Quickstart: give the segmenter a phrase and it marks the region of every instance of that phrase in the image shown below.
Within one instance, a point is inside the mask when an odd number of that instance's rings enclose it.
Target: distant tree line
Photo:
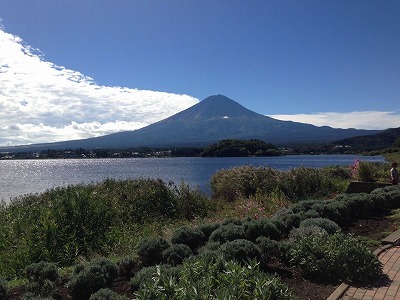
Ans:
[[[99,149],[87,150],[82,148],[72,149],[49,149],[38,152],[4,152],[0,153],[0,159],[46,159],[69,158],[118,158],[141,157],[237,157],[260,156],[298,155],[305,154],[353,154],[362,153],[372,155],[381,155],[387,153],[398,153],[400,148],[400,133],[399,129],[389,129],[382,134],[378,134],[374,136],[358,137],[335,142],[328,144],[304,144],[286,145],[285,148],[278,148],[274,145],[257,139],[245,140],[226,139],[207,147],[191,147],[159,148],[143,147],[127,149]]]
[[[237,157],[260,156],[279,156],[283,154],[277,147],[272,144],[259,140],[255,139],[249,140],[238,140],[226,139],[228,140],[223,140],[206,148],[201,154],[202,157]]]

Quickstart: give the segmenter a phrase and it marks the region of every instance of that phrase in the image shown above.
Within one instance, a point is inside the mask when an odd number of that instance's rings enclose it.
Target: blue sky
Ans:
[[[0,106],[3,101],[0,125],[0,145],[9,145],[87,137],[142,127],[188,107],[212,94],[223,94],[256,112],[282,119],[343,128],[383,129],[400,126],[400,1],[341,0],[329,1],[280,0],[276,1],[210,1],[172,0],[168,1],[136,0],[98,1],[94,0],[64,1],[44,0],[38,1],[0,0],[1,33],[3,38],[0,42],[0,75],[7,76],[7,80],[0,81]],[[10,113],[6,109],[12,101],[20,104]],[[67,78],[61,84],[58,78]],[[28,71],[24,70],[32,63]]]

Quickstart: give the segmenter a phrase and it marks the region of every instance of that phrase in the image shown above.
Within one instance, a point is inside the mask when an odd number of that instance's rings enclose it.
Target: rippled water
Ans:
[[[330,165],[351,165],[357,159],[380,162],[385,160],[381,157],[360,157],[352,155],[305,155],[301,156],[292,156],[257,158],[253,157],[249,158],[144,158],[80,159],[36,160],[0,160],[0,198],[7,202],[14,197],[30,193],[39,193],[51,188],[76,184],[98,182],[108,178],[122,179],[137,178],[159,178],[167,182],[172,181],[176,183],[184,181],[193,187],[198,186],[204,191],[210,193],[209,182],[212,175],[218,170],[241,165],[266,166],[281,170],[287,170],[291,168],[302,166],[309,167],[322,167]]]

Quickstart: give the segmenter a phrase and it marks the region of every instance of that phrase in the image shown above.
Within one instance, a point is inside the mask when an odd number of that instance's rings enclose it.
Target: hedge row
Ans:
[[[380,267],[376,257],[369,255],[368,247],[360,241],[340,233],[342,228],[348,226],[357,219],[372,217],[388,209],[400,207],[400,189],[396,187],[387,187],[375,190],[372,194],[350,194],[342,195],[330,200],[308,200],[299,202],[286,209],[281,210],[270,219],[235,219],[227,220],[221,224],[209,224],[200,226],[196,228],[182,227],[178,228],[172,233],[171,244],[165,239],[149,239],[142,241],[137,252],[146,265],[153,265],[167,263],[174,265],[180,264],[177,260],[166,261],[165,253],[174,247],[186,245],[188,250],[184,252],[184,256],[201,255],[211,256],[220,255],[227,260],[235,260],[242,263],[251,258],[261,261],[266,261],[273,256],[299,266],[303,269],[306,276],[315,277],[315,272],[309,270],[315,267],[300,264],[301,259],[294,256],[299,253],[311,257],[312,248],[315,253],[319,252],[328,254],[321,245],[330,245],[333,254],[325,259],[331,261],[332,268],[329,276],[320,276],[320,278],[336,282],[338,280],[356,281],[378,276]],[[354,266],[347,272],[340,272],[338,268],[343,268],[343,259],[352,251],[365,258],[357,260],[359,264],[363,264],[370,275],[362,277],[358,274],[365,271],[364,266],[357,266],[355,262],[347,264]],[[348,245],[341,250],[339,244]],[[311,241],[317,241],[314,245]]]

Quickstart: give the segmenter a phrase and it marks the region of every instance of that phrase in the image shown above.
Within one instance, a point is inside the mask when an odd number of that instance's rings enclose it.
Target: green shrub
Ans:
[[[316,226],[322,228],[329,234],[333,234],[337,232],[341,231],[341,229],[339,225],[333,221],[329,219],[325,218],[309,218],[311,219],[306,219],[300,222],[300,227],[307,227]]]
[[[376,189],[370,193],[373,194],[377,194],[375,193],[381,194],[390,193],[388,192],[396,191],[400,192],[400,187],[397,185],[391,185],[381,188]]]
[[[304,201],[300,201],[290,206],[290,210],[295,214],[302,213],[309,211],[316,203],[320,202],[320,200],[302,200]]]
[[[254,242],[259,236],[263,236],[268,237],[272,239],[277,240],[281,237],[281,233],[277,228],[274,223],[273,223],[266,219],[261,219],[257,220],[248,220],[242,224],[245,235],[246,239],[247,239]]]
[[[310,209],[301,213],[301,218],[302,220],[314,218],[319,218],[320,216],[320,215],[317,211],[313,209]]]
[[[255,195],[257,191],[259,191],[264,194],[268,194],[275,190],[278,182],[279,171],[269,168],[262,167],[258,168],[251,166],[241,166],[225,170],[220,170],[213,175],[210,182],[213,196],[224,201],[231,202],[242,197],[247,198]]]
[[[112,287],[113,281],[117,277],[118,273],[118,269],[115,264],[107,259],[98,259],[88,263],[87,265],[83,265],[79,266],[74,272],[69,281],[67,285],[71,292],[72,297],[75,299],[89,299],[90,296],[102,288],[108,288]]]
[[[145,283],[152,280],[153,279],[155,275],[160,274],[167,277],[175,277],[178,275],[179,269],[178,267],[173,267],[170,265],[158,265],[156,266],[152,266],[143,268],[135,274],[135,275],[130,281],[131,289],[134,291],[139,290],[137,289],[142,288]]]
[[[220,259],[208,260],[198,256],[185,261],[179,269],[178,273],[173,276],[160,270],[155,272],[141,283],[141,287],[135,294],[135,299],[141,300],[148,299],[174,299],[178,300],[191,299],[239,299],[246,300],[261,299],[290,300],[295,299],[287,286],[278,278],[260,271],[257,263],[252,262],[244,267],[235,262],[226,262]]]
[[[390,197],[390,200],[392,204],[391,207],[396,208],[400,207],[400,190],[398,187],[397,190],[393,190],[388,192],[388,196]]]
[[[261,236],[257,238],[256,243],[259,247],[262,253],[264,258],[269,259],[272,257],[280,257],[281,253],[280,254],[279,242],[263,236]]]
[[[209,197],[200,190],[199,189],[193,190],[185,183],[181,182],[181,184],[175,190],[177,204],[177,208],[180,215],[184,218],[188,220],[192,220],[196,218],[204,218],[208,213],[212,206],[212,202],[210,201]]]
[[[245,233],[243,227],[240,225],[236,225],[232,223],[229,223],[225,225],[222,225],[212,233],[209,240],[212,242],[218,242],[223,243],[228,241],[232,241],[237,239],[241,239],[245,238]]]
[[[163,251],[170,247],[169,243],[165,239],[157,237],[150,237],[148,238],[142,239],[138,245],[137,252],[141,258],[144,265],[147,266],[159,264],[162,260],[162,255]]]
[[[344,227],[348,225],[350,221],[351,210],[346,202],[342,201],[330,200],[332,201],[326,201],[320,202],[316,204],[312,207],[322,218],[326,218],[336,222],[339,226]]]
[[[317,196],[327,196],[337,192],[341,192],[341,189],[323,170],[315,168],[310,168],[301,167],[297,168],[294,168],[282,174],[281,179],[279,183],[280,188],[285,195],[290,199],[294,199],[299,200]]]
[[[59,262],[63,265],[67,265],[73,263],[78,256],[86,256],[89,252],[94,251],[98,252],[114,242],[110,239],[109,232],[113,221],[114,213],[110,202],[105,201],[93,193],[93,186],[82,186],[62,188],[49,191],[46,195],[48,199],[47,207],[42,209],[40,220],[35,220],[36,225],[32,233],[34,236],[31,242],[30,248],[32,260],[47,260]]]
[[[241,198],[247,198],[255,196],[256,194],[263,195],[269,195],[276,192],[283,193],[286,198],[296,200],[305,199],[316,196],[329,196],[333,193],[344,192],[344,185],[338,181],[338,177],[334,177],[326,171],[321,169],[299,167],[301,168],[295,168],[285,172],[262,167],[242,166],[233,168],[226,170],[221,170],[214,174],[211,179],[211,185],[213,196],[224,201],[231,202]]]
[[[250,241],[255,242],[255,241],[259,236],[263,235],[263,230],[264,224],[259,220],[246,220],[243,225],[243,229],[245,234],[245,238]]]
[[[177,202],[174,194],[162,180],[158,179],[140,179],[132,182],[132,192],[127,197],[126,201],[129,205],[131,217],[138,222],[142,222],[146,220],[150,220],[159,217],[176,217],[178,213],[177,208]]]
[[[217,251],[221,245],[221,243],[220,242],[216,242],[208,241],[204,246],[199,249],[199,253],[204,250],[210,250]]]
[[[21,298],[21,300],[54,300],[54,298],[50,297],[46,297],[38,296],[32,293],[28,292],[24,294],[23,294]]]
[[[57,265],[53,263],[41,261],[42,262],[32,264],[26,267],[25,271],[27,279],[30,281],[26,286],[28,293],[37,297],[50,297],[54,294],[56,287],[56,281],[58,281],[59,277]]]
[[[126,277],[130,277],[130,276],[135,268],[138,267],[138,260],[130,256],[128,256],[123,258],[117,263],[118,272],[119,276]]]
[[[7,285],[8,286],[7,282],[4,278],[0,277],[0,299],[5,299],[5,298],[7,294],[8,289]]]
[[[28,292],[24,294],[25,299],[26,298],[27,298],[31,299],[32,297],[37,298],[51,298],[55,293],[57,286],[55,282],[46,279],[42,282],[30,282],[25,286],[25,290]]]
[[[44,280],[49,280],[54,282],[58,280],[59,277],[57,265],[54,263],[42,261],[38,263],[34,263],[26,267],[25,271],[26,275],[26,276],[30,282],[38,282],[40,283],[46,281]]]
[[[334,177],[345,180],[351,179],[351,172],[349,168],[348,167],[338,166],[330,166],[328,167],[323,167],[325,168],[321,169],[329,175],[327,176]]]
[[[237,225],[241,226],[243,223],[241,219],[235,218],[228,218],[223,221],[222,225],[227,225],[231,224],[233,225]]]
[[[110,289],[106,288],[102,289],[91,295],[89,299],[92,300],[128,300],[129,298],[125,296],[119,294],[115,292]]]
[[[187,258],[193,255],[192,251],[187,245],[183,244],[175,244],[163,251],[162,255],[163,257],[163,261],[168,264],[175,266],[181,264],[185,258]]]
[[[199,248],[198,253],[198,255],[212,259],[213,258],[219,255],[219,249],[221,245],[221,243],[219,242],[212,242],[208,241],[203,247]]]
[[[298,213],[294,213],[289,209],[284,209],[276,214],[272,219],[272,223],[274,224],[281,233],[283,235],[287,235],[290,231],[293,228],[298,227],[301,221],[301,215]]]
[[[356,176],[358,180],[367,182],[371,182],[375,181],[375,177],[376,169],[373,163],[372,162],[364,161],[359,161],[357,166],[356,169]]]
[[[331,283],[337,283],[340,281],[344,281],[352,283],[367,283],[381,276],[382,272],[382,266],[376,256],[372,254],[362,240],[346,235],[338,234],[332,235],[312,236],[297,241],[297,243],[293,243],[289,252],[291,263],[301,268],[305,276],[313,279]]]
[[[372,194],[372,193],[367,196],[371,199],[370,200],[374,203],[374,210],[378,210],[375,212],[377,213],[384,210],[388,208],[392,208],[392,203],[390,203],[390,198],[392,197],[387,197],[387,195],[379,194]]]
[[[206,241],[206,238],[204,234],[200,229],[188,227],[189,226],[183,226],[181,227],[180,227],[172,233],[171,238],[171,242],[174,244],[184,244],[188,246],[189,246],[192,251],[196,251],[200,246],[203,246]]]
[[[206,239],[208,239],[212,233],[214,231],[219,228],[220,224],[216,223],[206,223],[208,224],[203,224],[198,227],[198,229],[202,231]]]
[[[305,227],[294,228],[290,231],[289,235],[289,239],[294,240],[300,240],[306,238],[306,237],[315,236],[327,235],[328,234],[326,230],[320,227],[316,226],[307,226]]]
[[[220,250],[223,255],[224,259],[228,261],[230,260],[234,260],[238,261],[242,263],[250,260],[255,259],[260,262],[262,258],[262,253],[260,248],[255,244],[250,241],[242,239],[227,242],[220,247]]]

